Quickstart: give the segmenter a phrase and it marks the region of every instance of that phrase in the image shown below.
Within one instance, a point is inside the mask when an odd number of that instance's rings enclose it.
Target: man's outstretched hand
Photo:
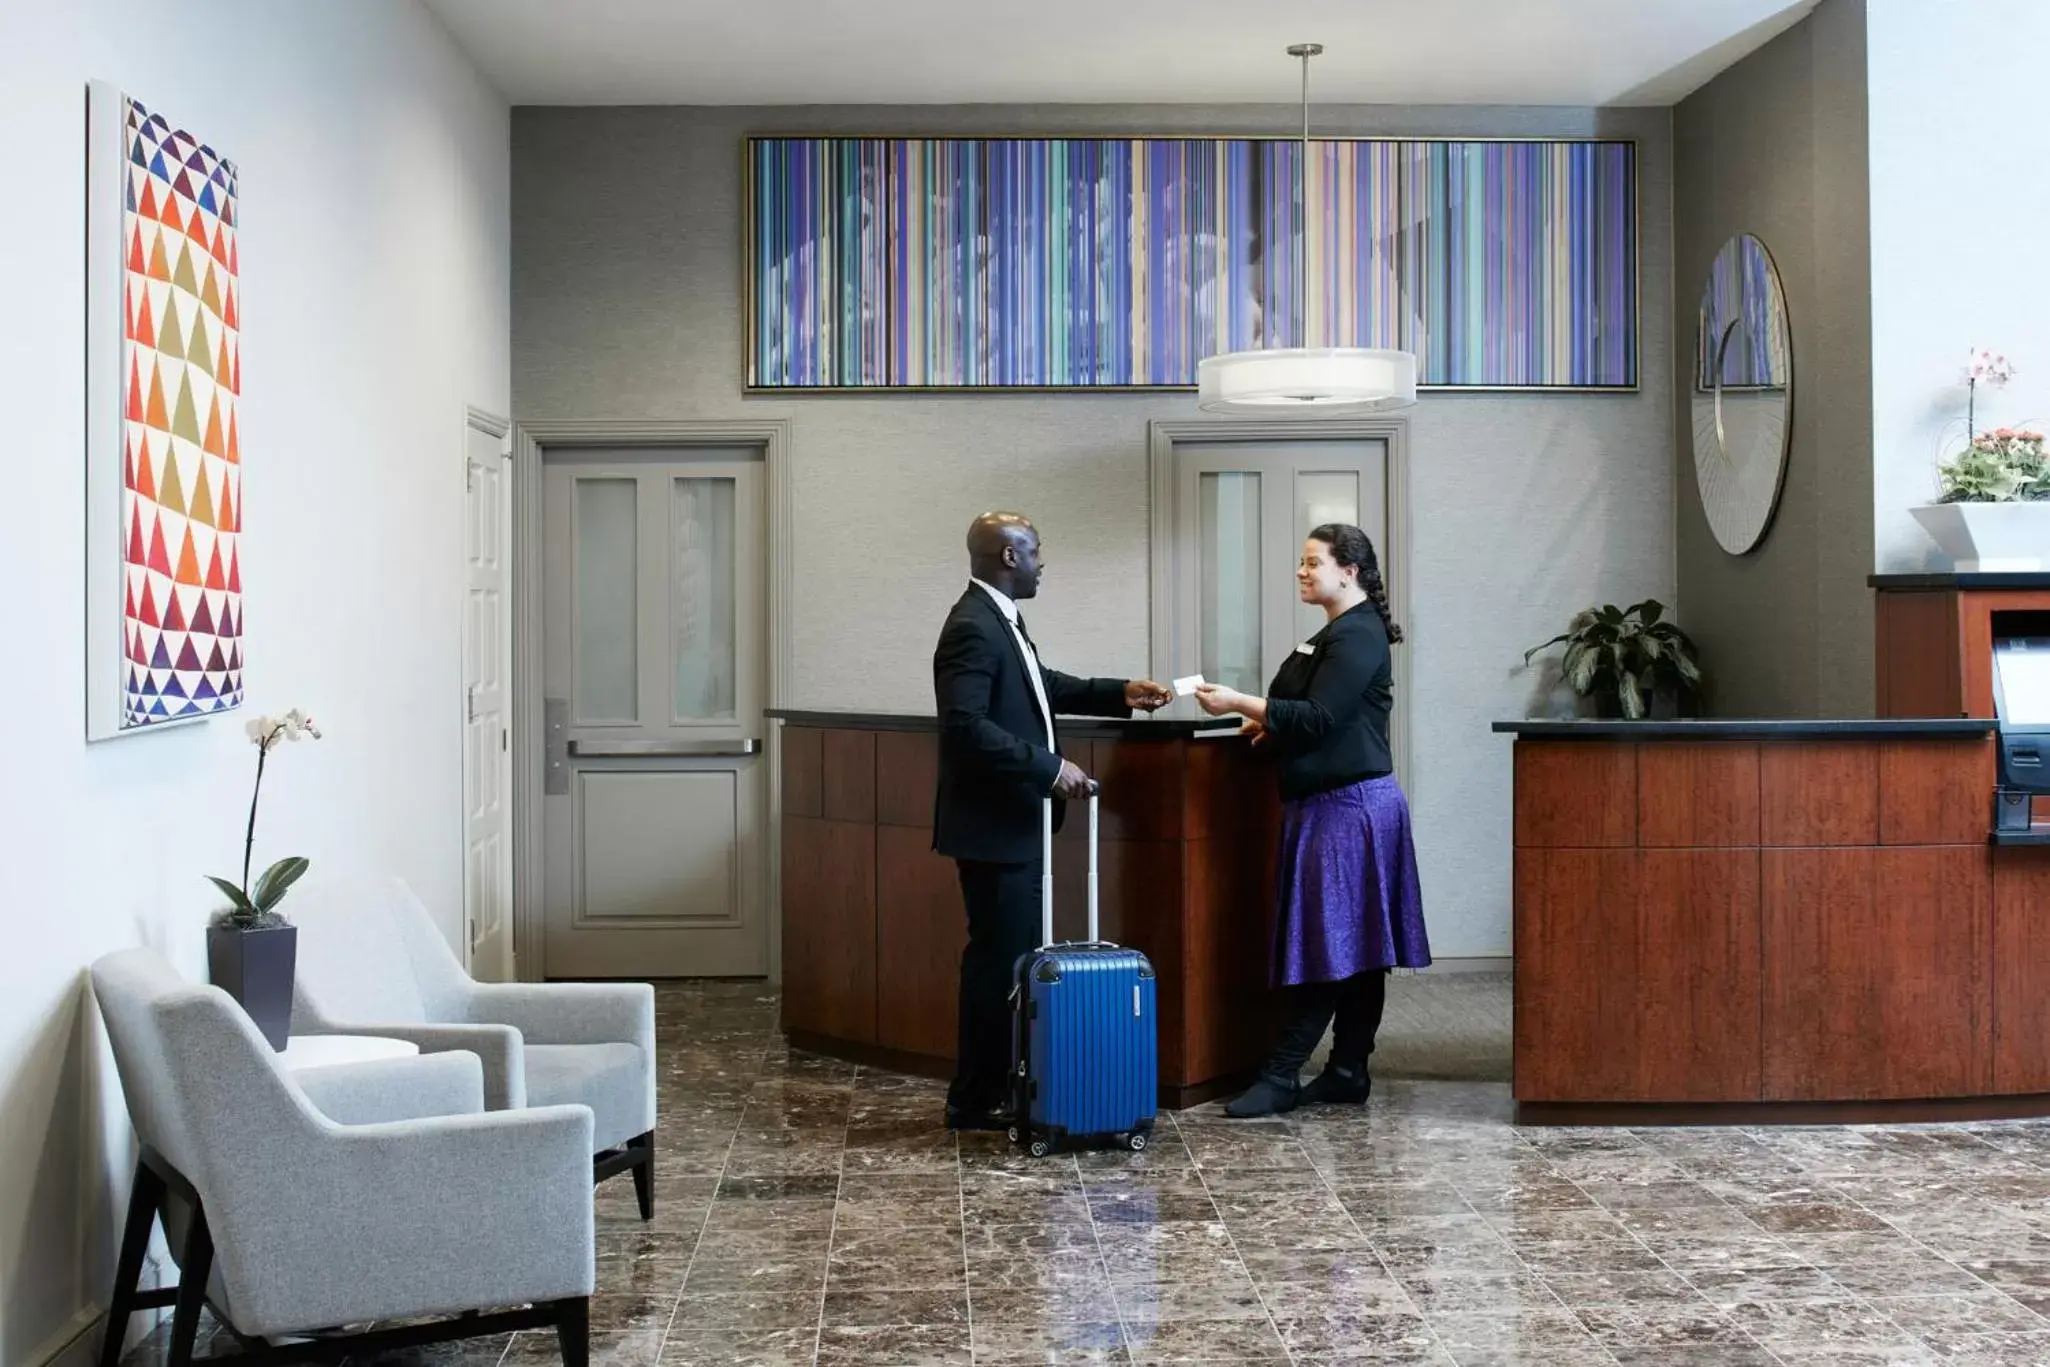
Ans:
[[[1133,680],[1126,683],[1124,693],[1124,701],[1129,708],[1151,712],[1157,710],[1173,700],[1174,696],[1172,689],[1151,680]]]

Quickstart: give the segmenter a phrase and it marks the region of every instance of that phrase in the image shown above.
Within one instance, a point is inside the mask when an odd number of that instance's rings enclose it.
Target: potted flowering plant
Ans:
[[[245,856],[240,883],[209,874],[209,880],[228,897],[229,907],[215,915],[208,934],[209,977],[243,1007],[275,1050],[284,1050],[288,1038],[296,968],[296,931],[275,908],[292,885],[308,870],[309,860],[291,855],[274,862],[251,886],[250,872],[261,787],[268,755],[282,742],[322,736],[313,719],[296,708],[279,717],[256,717],[247,724],[246,733],[259,752],[245,839]]]
[[[1982,349],[1971,354],[1967,369],[1966,448],[1938,464],[1938,501],[1909,510],[1959,571],[2036,571],[2045,568],[2045,554],[2050,551],[2050,459],[2042,432],[2006,427],[1978,431],[1975,420],[1977,388],[2003,388],[2017,372],[2006,357]]]

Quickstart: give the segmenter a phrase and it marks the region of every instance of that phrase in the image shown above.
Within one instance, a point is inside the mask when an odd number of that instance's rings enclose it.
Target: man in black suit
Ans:
[[[1075,678],[1042,666],[1016,604],[1035,596],[1042,571],[1039,536],[1027,518],[991,512],[974,521],[967,536],[973,580],[950,612],[934,655],[934,678],[941,737],[933,849],[956,860],[967,913],[969,941],[961,965],[956,1076],[948,1094],[947,1117],[951,1129],[1005,1128],[1011,1042],[1008,1003],[1015,960],[1040,942],[1043,802],[1053,795],[1058,826],[1064,799],[1086,795],[1090,781],[1079,767],[1060,756],[1053,718],[1058,714],[1123,717],[1135,709],[1154,710],[1172,699],[1172,691],[1154,682]]]

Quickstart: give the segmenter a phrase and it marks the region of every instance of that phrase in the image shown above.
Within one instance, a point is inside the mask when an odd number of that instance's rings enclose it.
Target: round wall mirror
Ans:
[[[1694,381],[1691,394],[1694,464],[1702,505],[1713,534],[1724,550],[1736,556],[1752,550],[1765,535],[1778,503],[1787,460],[1793,406],[1793,358],[1784,293],[1770,255],[1759,238],[1743,233],[1728,240],[1717,254],[1702,293],[1695,346]]]

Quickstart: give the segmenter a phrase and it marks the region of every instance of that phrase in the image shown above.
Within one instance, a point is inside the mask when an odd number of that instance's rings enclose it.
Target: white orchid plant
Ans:
[[[282,925],[285,920],[275,909],[291,885],[307,871],[309,860],[291,855],[272,864],[251,888],[249,879],[258,806],[266,762],[270,752],[283,742],[321,738],[322,732],[311,717],[296,707],[281,716],[261,716],[251,719],[245,727],[249,740],[259,748],[257,770],[245,840],[245,857],[240,884],[210,874],[208,879],[230,899],[230,909],[221,916],[222,923],[244,931]]]

